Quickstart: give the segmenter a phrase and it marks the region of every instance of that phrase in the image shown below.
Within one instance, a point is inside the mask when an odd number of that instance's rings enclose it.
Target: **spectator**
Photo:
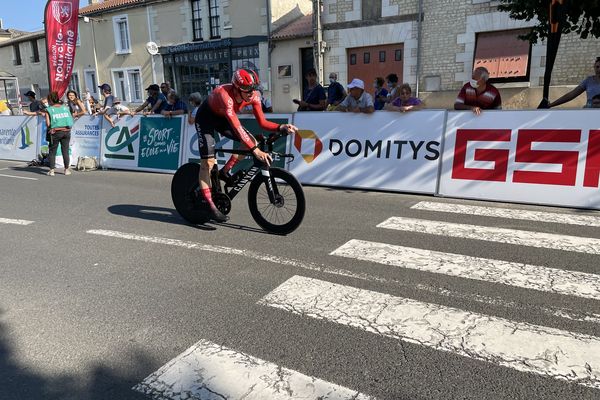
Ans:
[[[454,110],[470,110],[477,115],[481,115],[481,110],[490,109],[501,109],[501,97],[499,91],[492,85],[487,82],[489,78],[489,73],[487,69],[483,67],[478,67],[473,71],[472,78],[469,82],[464,85],[459,93],[454,105]]]
[[[26,92],[25,95],[30,102],[29,107],[29,111],[23,111],[23,114],[26,115],[32,116],[44,114],[43,113],[46,107],[41,101],[37,100],[36,101],[36,96],[35,92],[31,91]]]
[[[383,87],[385,80],[381,77],[376,77],[374,84],[374,107],[376,111],[383,109],[387,99],[388,91]]]
[[[336,107],[343,101],[347,94],[344,88],[337,80],[337,74],[332,72],[329,76],[329,80],[330,84],[327,90],[327,103],[328,105],[327,110],[332,110]]]
[[[191,108],[192,106],[192,111],[189,113],[188,118],[188,124],[190,125],[194,125],[195,123],[195,118],[198,110],[202,102],[202,98],[199,92],[195,92],[191,94],[190,93],[189,101]]]
[[[596,94],[592,99],[592,104],[591,108],[600,108],[600,94]]]
[[[111,127],[115,128],[115,122],[121,117],[125,115],[131,115],[129,108],[121,104],[121,100],[115,97],[113,101],[113,106],[104,113],[104,117],[111,125]],[[115,121],[112,119],[113,115],[117,117]]]
[[[293,102],[299,105],[298,111],[324,111],[326,108],[326,94],[324,89],[317,81],[317,75],[316,71],[313,67],[306,72],[305,77],[308,82],[308,86],[304,91],[302,100],[294,99]]]
[[[58,93],[54,91],[49,94],[48,99],[50,105],[46,110],[45,118],[48,129],[47,140],[49,143],[49,157],[50,169],[47,175],[54,176],[56,154],[59,144],[61,145],[64,167],[64,175],[71,175],[70,167],[69,144],[71,136],[71,128],[74,122],[72,115],[68,107],[61,102],[58,96]]]
[[[160,85],[160,90],[163,95],[164,95],[166,99],[170,93],[175,93],[175,90],[171,88],[170,82],[168,81],[164,82]]]
[[[423,102],[419,99],[412,96],[412,92],[411,88],[409,84],[404,83],[399,87],[399,91],[400,95],[391,103],[385,105],[385,110],[390,111],[397,111],[404,112],[416,110],[423,108]]]
[[[75,119],[87,114],[85,107],[82,101],[78,97],[77,93],[70,89],[67,93],[67,105],[74,119]]]
[[[157,84],[153,84],[146,88],[149,96],[143,104],[134,111],[135,114],[141,111],[146,115],[149,114],[161,114],[162,110],[163,110],[167,103],[167,99],[162,92],[161,94],[160,88]],[[145,112],[144,110],[148,108]]]
[[[13,115],[12,114],[11,109],[7,100],[0,99],[0,115],[5,116]]]
[[[587,97],[586,108],[592,108],[592,98],[600,93],[600,57],[597,57],[594,66],[595,75],[589,76],[585,79],[574,89],[548,105],[551,108],[568,102],[574,99],[583,93],[586,92]]]
[[[388,92],[387,96],[386,103],[390,103],[394,101],[400,95],[398,85],[398,76],[394,73],[390,73],[386,78],[387,82]]]
[[[89,87],[85,89],[84,101],[84,105],[86,110],[88,114],[92,114],[95,112],[94,105],[95,101],[92,96]]]
[[[115,98],[112,94],[111,86],[105,83],[100,86],[99,87],[104,98],[104,103],[103,105],[98,112],[99,114],[103,114],[107,112],[113,105],[114,99]]]
[[[261,96],[261,105],[263,113],[272,113],[273,109],[272,104],[270,100],[264,96],[264,89],[261,84],[258,88],[259,91]]]
[[[344,112],[348,111],[358,113],[358,112],[367,113],[374,113],[374,105],[373,100],[370,94],[364,91],[364,82],[359,79],[353,79],[351,83],[348,86],[349,95],[338,105],[336,111]]]
[[[170,118],[173,116],[187,114],[188,110],[186,105],[175,92],[171,92],[168,96],[166,105],[161,113],[168,118]]]

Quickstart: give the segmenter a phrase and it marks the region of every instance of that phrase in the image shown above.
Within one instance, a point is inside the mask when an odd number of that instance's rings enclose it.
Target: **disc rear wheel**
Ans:
[[[201,197],[199,189],[199,174],[200,168],[199,164],[193,163],[187,163],[178,169],[172,179],[171,189],[172,201],[178,213],[187,221],[193,224],[201,224],[206,222],[210,219],[208,211],[207,205]]]

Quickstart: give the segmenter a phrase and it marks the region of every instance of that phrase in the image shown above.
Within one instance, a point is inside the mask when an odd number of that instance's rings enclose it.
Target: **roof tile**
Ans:
[[[106,11],[124,6],[142,3],[146,0],[104,0],[104,1],[87,6],[80,9],[79,12],[80,15],[90,14],[99,12]]]
[[[273,33],[272,38],[274,40],[281,40],[312,36],[313,32],[312,23],[312,14],[308,14],[297,19],[277,30]]]

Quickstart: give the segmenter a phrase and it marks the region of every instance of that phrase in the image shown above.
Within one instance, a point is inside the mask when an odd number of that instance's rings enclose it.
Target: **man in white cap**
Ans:
[[[362,80],[354,78],[348,86],[348,96],[340,103],[336,109],[336,111],[362,113],[374,113],[374,105],[373,100],[370,94],[364,91],[364,83]]]

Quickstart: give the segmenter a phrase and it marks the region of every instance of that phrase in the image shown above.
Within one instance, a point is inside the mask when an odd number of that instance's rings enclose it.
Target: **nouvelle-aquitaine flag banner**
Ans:
[[[46,36],[46,46],[48,62],[48,73],[50,88],[51,91],[56,91],[61,98],[66,91],[72,74],[75,59],[76,45],[78,30],[78,22],[79,0],[49,0],[46,6],[44,23]]]

